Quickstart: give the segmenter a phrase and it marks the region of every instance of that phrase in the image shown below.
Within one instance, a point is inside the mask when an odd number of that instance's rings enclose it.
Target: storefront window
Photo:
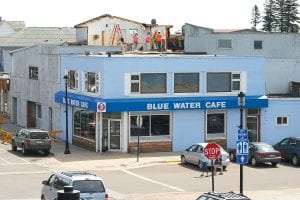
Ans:
[[[170,117],[169,113],[165,114],[161,114],[145,113],[141,114],[142,120],[142,126],[140,127],[137,126],[137,118],[138,114],[134,113],[132,113],[130,117],[130,132],[131,140],[135,140],[138,135],[139,134],[142,139],[147,140],[170,139]]]
[[[225,111],[208,111],[206,117],[206,131],[207,139],[225,138],[226,137],[225,128],[226,121],[225,118]]]
[[[74,135],[89,139],[95,140],[95,136],[96,118],[96,113],[92,111],[84,110],[75,108],[73,112],[74,126],[74,127],[73,131]]]

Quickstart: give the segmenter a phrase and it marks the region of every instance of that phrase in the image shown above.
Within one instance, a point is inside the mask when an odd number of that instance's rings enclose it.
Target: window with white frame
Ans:
[[[130,77],[130,93],[143,94],[151,94],[162,93],[166,93],[167,87],[167,77],[166,73],[141,73],[139,74],[131,74]]]
[[[226,138],[226,111],[224,110],[207,110],[206,113],[206,139],[222,139]]]
[[[241,73],[223,72],[208,72],[207,75],[207,92],[225,92],[240,91],[241,89]]]
[[[288,117],[286,116],[277,116],[276,119],[276,125],[281,126],[287,126],[288,124]]]
[[[174,73],[174,93],[197,93],[200,91],[199,82],[199,73]]]
[[[85,92],[96,93],[100,92],[99,91],[99,74],[92,72],[85,72]]]
[[[220,49],[232,49],[232,40],[228,39],[218,39],[217,47]]]
[[[68,73],[69,81],[68,83],[69,89],[76,90],[78,89],[78,85],[79,75],[78,71],[73,70],[69,70]]]

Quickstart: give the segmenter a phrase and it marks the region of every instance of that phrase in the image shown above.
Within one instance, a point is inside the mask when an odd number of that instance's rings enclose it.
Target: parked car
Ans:
[[[192,145],[185,150],[181,152],[181,162],[182,164],[189,163],[196,165],[198,165],[201,169],[202,167],[202,163],[200,158],[203,156],[203,151],[206,146],[209,143],[196,143]],[[223,169],[224,171],[230,163],[229,156],[229,154],[219,145],[221,152]],[[209,161],[208,166],[211,166],[211,162],[210,163]]]
[[[300,137],[289,137],[282,140],[273,146],[276,150],[280,151],[281,153],[282,158],[288,161],[291,161],[293,165],[299,165],[300,163]]]
[[[195,200],[249,200],[251,199],[242,194],[238,194],[233,192],[208,192],[204,193]]]
[[[101,178],[87,172],[81,171],[67,171],[65,172],[60,172],[54,173],[46,180],[42,182],[41,196],[41,200],[56,200],[57,198],[58,190],[64,190],[64,186],[73,186],[73,189],[80,191],[80,200],[108,200],[108,195],[104,184]]]
[[[272,165],[272,166],[276,167],[279,162],[281,162],[282,156],[281,158],[281,153],[273,148],[272,146],[266,143],[260,142],[250,142],[249,145],[249,162],[252,166],[256,166],[259,163],[271,163]]]
[[[49,155],[51,147],[51,140],[49,135],[48,132],[40,129],[21,129],[20,131],[14,134],[13,135],[12,139],[11,144],[12,151],[17,151],[17,147],[22,149],[22,154],[25,155],[30,151],[43,151],[46,156]]]

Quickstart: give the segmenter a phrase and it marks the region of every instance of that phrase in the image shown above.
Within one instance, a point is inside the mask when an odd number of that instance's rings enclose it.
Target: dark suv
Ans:
[[[287,137],[289,138],[285,138],[273,146],[274,148],[275,149],[281,152],[281,154],[282,158],[288,161],[291,161],[293,165],[299,165],[300,163],[300,137]]]
[[[51,147],[51,140],[49,135],[47,131],[42,130],[38,129],[21,129],[21,130],[13,135],[11,144],[13,152],[17,150],[17,148],[21,148],[22,150],[22,154],[25,155],[30,151],[40,151],[44,152],[44,155],[49,155]]]
[[[247,197],[242,194],[237,194],[233,192],[208,192],[201,195],[201,196],[196,199],[197,200],[249,200],[251,199]]]

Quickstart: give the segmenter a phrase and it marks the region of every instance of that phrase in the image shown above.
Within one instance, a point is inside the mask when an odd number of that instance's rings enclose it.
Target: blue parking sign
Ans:
[[[248,162],[248,155],[244,154],[239,154],[241,155],[237,155],[236,160],[238,164],[247,164]]]
[[[238,129],[238,140],[247,140],[248,138],[248,130],[246,129]]]

